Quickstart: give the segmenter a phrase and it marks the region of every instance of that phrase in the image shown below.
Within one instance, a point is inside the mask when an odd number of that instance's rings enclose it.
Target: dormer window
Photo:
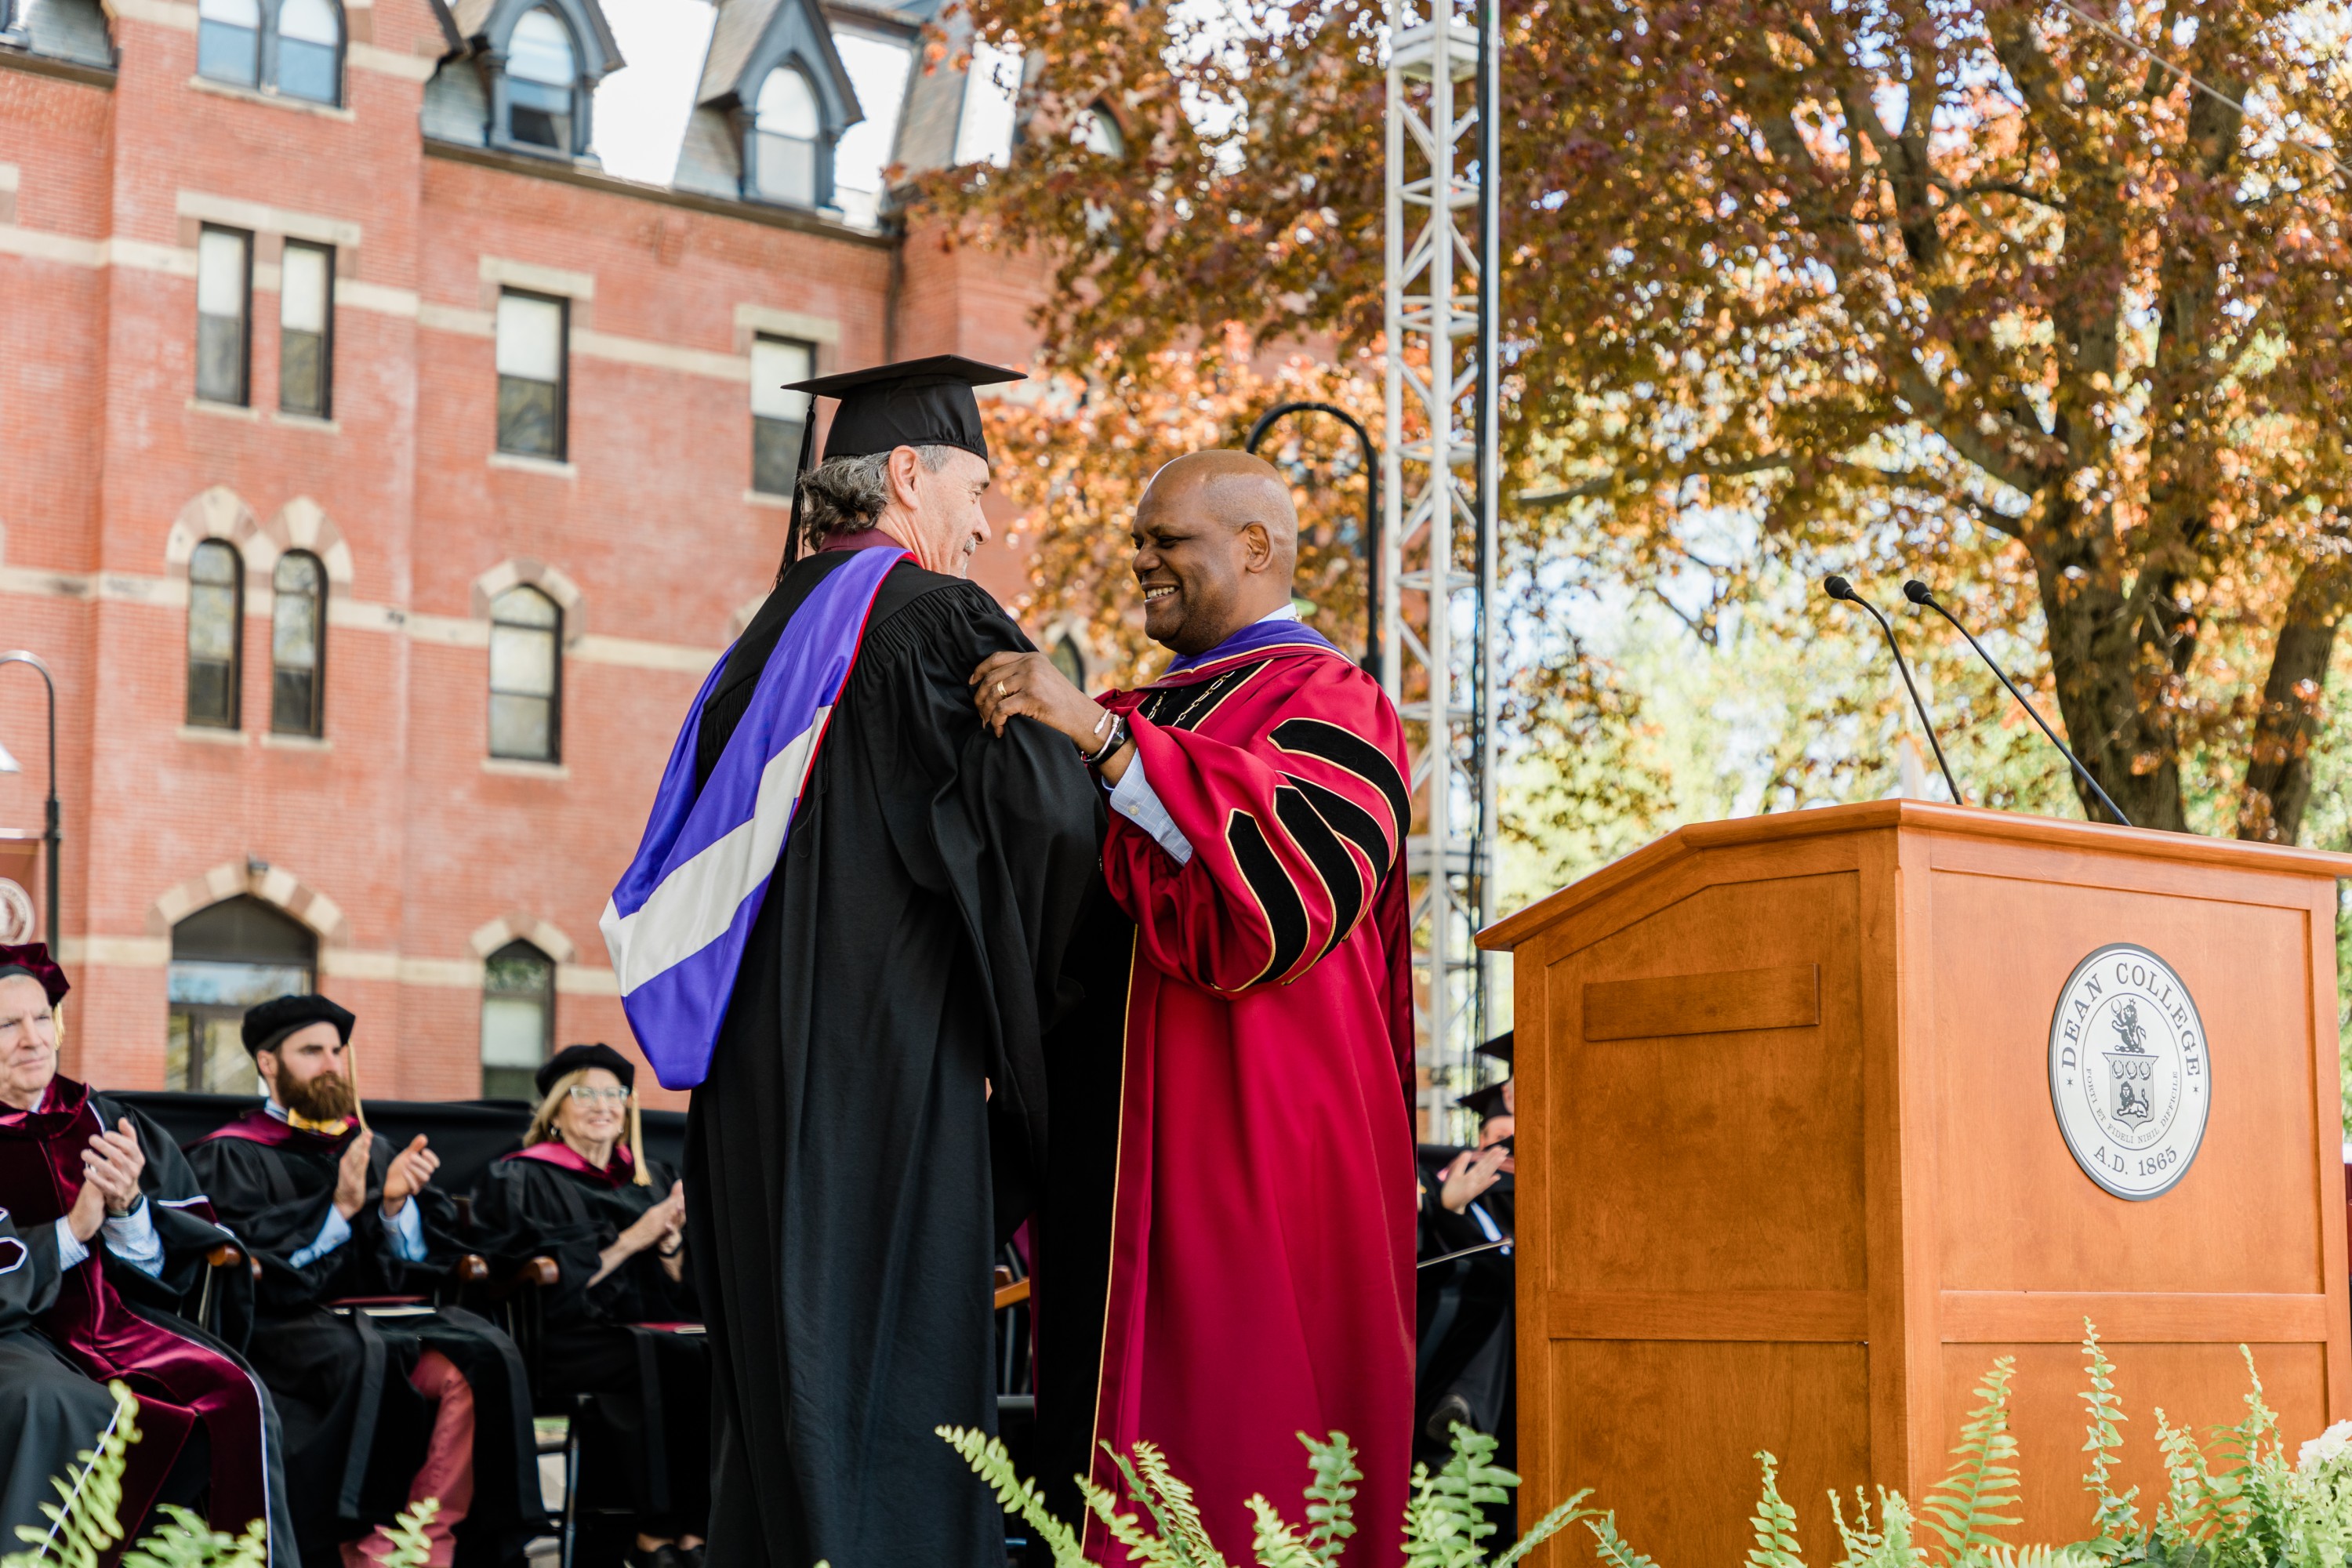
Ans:
[[[757,97],[750,152],[753,190],[763,200],[799,206],[815,206],[820,200],[819,157],[822,119],[816,95],[807,77],[794,66],[780,66],[767,72]]]
[[[206,79],[269,91],[325,104],[339,103],[342,36],[340,11],[334,0],[199,0],[197,71]]]
[[[509,139],[517,143],[543,148],[568,156],[578,151],[576,101],[579,77],[576,54],[568,28],[551,10],[540,6],[520,17],[509,41],[505,68]]]
[[[1104,105],[1098,102],[1085,110],[1076,119],[1072,129],[1072,141],[1094,153],[1115,161],[1125,156],[1125,141],[1117,121]]]

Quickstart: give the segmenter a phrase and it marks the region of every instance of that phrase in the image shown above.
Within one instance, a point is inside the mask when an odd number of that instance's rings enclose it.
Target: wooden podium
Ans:
[[[1717,1568],[1744,1559],[1760,1448],[1777,1454],[1810,1561],[1835,1559],[1826,1492],[1873,1483],[1926,1498],[1996,1356],[2016,1357],[2011,1408],[2025,1493],[2015,1541],[2063,1542],[2089,1535],[2079,1341],[2090,1317],[2116,1363],[2128,1468],[2145,1519],[2163,1494],[2153,1413],[2203,1429],[2243,1417],[2245,1342],[2291,1441],[2352,1414],[2352,1365],[2338,1090],[2334,879],[2352,875],[2352,858],[1894,800],[1688,826],[1488,929],[1480,945],[1515,953],[1519,1460],[1523,1521],[1588,1485],[1633,1545],[1669,1568]],[[2139,1199],[2111,1194],[2070,1151],[2062,1108],[2109,1182],[2168,1188]],[[1591,1559],[1581,1528],[1547,1549],[1552,1565]]]

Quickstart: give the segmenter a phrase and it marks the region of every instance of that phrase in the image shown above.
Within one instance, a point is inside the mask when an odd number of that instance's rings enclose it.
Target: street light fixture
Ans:
[[[1381,667],[1382,636],[1381,586],[1379,574],[1381,517],[1378,453],[1365,426],[1348,411],[1331,404],[1316,401],[1292,401],[1276,405],[1256,418],[1245,439],[1244,449],[1255,455],[1265,435],[1274,423],[1293,413],[1312,411],[1329,415],[1345,423],[1361,443],[1367,489],[1365,519],[1361,538],[1367,581],[1367,650],[1360,667],[1378,679]]]
[[[47,732],[48,758],[46,821],[43,837],[47,865],[47,910],[44,934],[54,956],[62,953],[62,936],[59,926],[61,827],[57,783],[56,699],[53,677],[45,663],[30,651],[19,650],[0,653],[0,665],[26,664],[41,676],[47,692]],[[14,773],[22,771],[14,758],[0,747],[0,772]]]

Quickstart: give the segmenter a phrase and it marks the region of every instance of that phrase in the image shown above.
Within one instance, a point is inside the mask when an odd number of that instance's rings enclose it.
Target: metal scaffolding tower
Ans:
[[[1415,994],[1425,1128],[1434,1136],[1450,1129],[1452,1099],[1475,1083],[1475,1048],[1488,1030],[1490,964],[1471,937],[1494,917],[1495,656],[1489,606],[1496,603],[1497,465],[1496,359],[1499,204],[1495,198],[1500,117],[1485,111],[1499,79],[1499,0],[1468,0],[1468,15],[1440,0],[1427,16],[1391,0],[1386,130],[1384,525],[1381,680],[1405,719],[1417,814],[1406,856],[1412,897]]]

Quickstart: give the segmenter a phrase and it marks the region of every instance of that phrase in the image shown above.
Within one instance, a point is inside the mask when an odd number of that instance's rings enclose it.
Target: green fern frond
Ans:
[[[1753,1456],[1762,1468],[1762,1488],[1755,1515],[1751,1519],[1756,1545],[1748,1553],[1747,1560],[1752,1568],[1803,1568],[1801,1546],[1795,1535],[1796,1517],[1794,1510],[1777,1490],[1777,1458],[1761,1449]]]
[[[2114,1489],[2111,1478],[2122,1450],[2120,1426],[2127,1418],[2115,1392],[2114,1366],[2105,1352],[2095,1327],[2086,1316],[2083,1347],[2092,1389],[2081,1396],[2089,1413],[2084,1451],[2094,1456],[2082,1480],[2095,1500],[2095,1546],[2118,1550],[2139,1533],[2136,1500],[2139,1491],[2137,1486],[2119,1495]]]
[[[1595,1552],[1606,1568],[1659,1568],[1654,1560],[1637,1551],[1623,1540],[1617,1530],[1614,1510],[1587,1517],[1585,1521],[1595,1541]]]
[[[1081,1489],[1090,1510],[1102,1524],[1115,1544],[1127,1549],[1129,1563],[1150,1568],[1191,1568],[1184,1558],[1160,1536],[1144,1530],[1138,1515],[1119,1511],[1117,1493],[1081,1478]]]
[[[1425,1466],[1415,1466],[1412,1496],[1406,1513],[1406,1568],[1472,1568],[1485,1562],[1484,1539],[1498,1528],[1483,1512],[1485,1505],[1505,1503],[1520,1479],[1514,1473],[1489,1463],[1498,1440],[1457,1423],[1453,1428],[1451,1455],[1444,1468],[1433,1475]]]
[[[1305,1542],[1318,1568],[1334,1568],[1347,1542],[1357,1532],[1351,1505],[1363,1475],[1356,1462],[1356,1450],[1344,1435],[1335,1430],[1321,1443],[1302,1433],[1297,1435],[1307,1448],[1312,1478],[1305,1492],[1308,1525]]]
[[[1325,1560],[1318,1557],[1262,1494],[1255,1494],[1247,1500],[1254,1521],[1252,1551],[1258,1568],[1320,1568]]]
[[[2176,1558],[2191,1549],[2202,1548],[2229,1529],[2234,1521],[2229,1495],[2234,1489],[2212,1476],[2206,1458],[2190,1432],[2171,1426],[2161,1406],[2155,1411],[2157,1439],[2168,1481],[2167,1495],[2154,1528],[2157,1543]]]
[[[1980,1403],[1962,1429],[1961,1440],[1953,1450],[1954,1467],[1932,1489],[1924,1506],[1930,1525],[1944,1542],[1948,1560],[1958,1563],[1982,1555],[1998,1542],[1989,1531],[1995,1525],[2016,1525],[2017,1518],[2000,1511],[2018,1503],[2018,1474],[2011,1462],[2018,1449],[2015,1436],[2008,1430],[2009,1384],[2014,1373],[2014,1357],[1999,1357],[1977,1391]]]
[[[1580,1489],[1548,1513],[1522,1536],[1520,1540],[1495,1563],[1492,1568],[1512,1568],[1538,1545],[1577,1520],[1590,1517],[1591,1510],[1583,1507],[1584,1500],[1592,1495],[1592,1489]]]
[[[1120,1458],[1119,1464],[1136,1495],[1152,1513],[1162,1539],[1187,1568],[1229,1568],[1209,1538],[1191,1487],[1174,1475],[1158,1446],[1140,1441],[1133,1445],[1134,1465]]]
[[[52,1479],[60,1501],[39,1506],[50,1527],[17,1526],[17,1534],[30,1549],[0,1560],[0,1568],[96,1568],[122,1539],[123,1530],[119,1518],[128,1447],[140,1437],[136,1423],[138,1400],[121,1381],[107,1384],[116,1406],[116,1415],[93,1450],[81,1451],[68,1476]]]
[[[1002,1509],[1021,1516],[1036,1539],[1051,1551],[1055,1568],[1084,1568],[1085,1561],[1078,1535],[1048,1510],[1034,1485],[1019,1475],[1000,1439],[981,1431],[955,1426],[939,1426],[934,1432],[947,1441],[994,1493]]]

